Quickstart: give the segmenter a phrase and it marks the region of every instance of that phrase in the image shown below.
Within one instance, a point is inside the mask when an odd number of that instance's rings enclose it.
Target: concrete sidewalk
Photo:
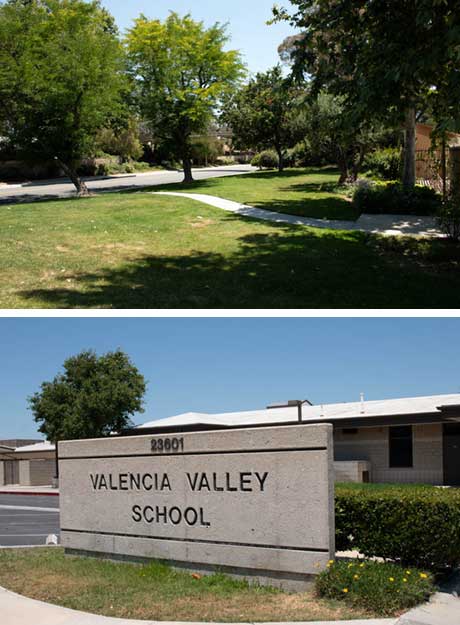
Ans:
[[[1,625],[171,625],[165,622],[126,620],[93,615],[52,605],[26,598],[6,590],[0,587],[0,617]],[[373,619],[369,620],[340,621],[297,623],[295,625],[396,625],[396,619]],[[204,625],[188,623],[185,625]]]
[[[396,625],[460,625],[460,599],[445,593],[436,593],[430,602],[409,612],[398,621]]]
[[[318,219],[287,214],[256,208],[233,201],[205,194],[174,192],[154,192],[154,194],[188,198],[241,216],[277,223],[284,223],[299,226],[305,226],[323,229],[357,231],[388,236],[408,236],[441,238],[445,236],[437,229],[435,218],[409,215],[363,215],[356,221]]]

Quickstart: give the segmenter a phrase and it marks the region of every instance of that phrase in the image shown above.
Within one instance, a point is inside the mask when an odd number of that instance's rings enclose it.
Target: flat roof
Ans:
[[[302,409],[302,421],[314,423],[325,421],[337,423],[351,421],[361,421],[371,426],[374,419],[377,424],[382,418],[414,418],[430,415],[436,416],[441,420],[446,420],[446,410],[450,405],[453,411],[458,410],[458,417],[460,421],[460,394],[452,394],[369,401],[363,401],[309,406],[305,404]],[[200,426],[217,427],[243,427],[253,425],[292,423],[298,420],[298,408],[294,407],[211,414],[191,412],[148,422],[135,429],[141,433],[143,429],[147,430],[180,427]],[[448,409],[450,419],[454,418],[451,413]]]

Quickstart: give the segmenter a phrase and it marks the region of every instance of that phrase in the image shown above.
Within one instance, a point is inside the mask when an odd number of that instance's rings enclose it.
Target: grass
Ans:
[[[93,198],[0,206],[0,308],[115,308],[119,309],[208,308],[460,308],[460,249],[443,241],[385,238],[359,232],[323,230],[270,223],[244,218],[187,199],[138,193],[101,194]]]
[[[307,593],[291,594],[272,589],[249,585],[242,581],[236,581],[220,574],[195,578],[189,574],[175,571],[163,564],[153,563],[143,566],[88,559],[66,557],[60,548],[27,550],[0,550],[0,585],[28,597],[87,612],[128,619],[172,621],[251,622],[266,622],[350,619],[372,616],[372,612],[347,606],[336,600],[320,599],[311,592]]]
[[[258,208],[300,216],[323,219],[356,221],[360,215],[360,211],[356,209],[342,187],[338,186],[338,172],[332,168],[308,168],[304,169],[287,169],[282,173],[270,171],[232,177],[216,178],[199,181],[191,185],[165,185],[155,190],[195,191],[232,200]]]

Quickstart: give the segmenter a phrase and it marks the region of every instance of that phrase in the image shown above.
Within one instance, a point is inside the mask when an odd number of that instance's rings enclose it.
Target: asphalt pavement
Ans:
[[[75,196],[75,187],[71,182],[64,178],[54,180],[36,181],[15,185],[0,186],[0,204],[71,197]],[[179,171],[156,171],[147,173],[119,175],[115,176],[84,178],[89,190],[94,192],[124,190],[178,183],[183,182],[183,173]],[[206,179],[246,174],[256,170],[250,165],[234,165],[192,170],[196,181]]]
[[[59,498],[48,496],[6,495],[0,495],[0,547],[45,545],[47,535],[54,534],[59,535],[60,530],[59,517]]]

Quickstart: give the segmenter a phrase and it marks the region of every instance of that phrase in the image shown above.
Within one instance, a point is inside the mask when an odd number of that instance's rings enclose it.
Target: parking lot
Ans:
[[[0,495],[0,547],[11,546],[29,546],[44,545],[48,535],[55,534],[59,537],[59,497],[49,496],[5,495]]]

